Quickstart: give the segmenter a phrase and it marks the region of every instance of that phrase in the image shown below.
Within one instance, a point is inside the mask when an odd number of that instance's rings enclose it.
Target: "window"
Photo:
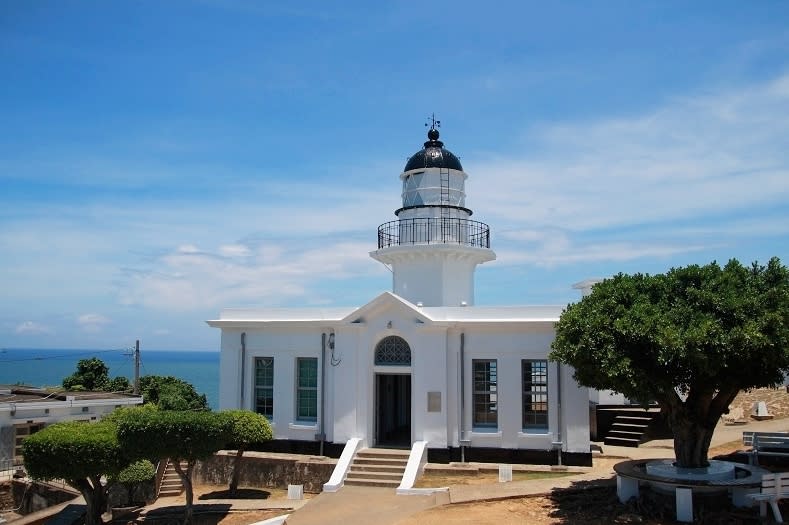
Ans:
[[[496,428],[498,407],[497,400],[497,360],[472,360],[473,386],[473,427],[481,427]]]
[[[411,366],[411,353],[409,345],[403,338],[396,336],[387,336],[378,343],[375,350],[374,364],[378,366]]]
[[[548,430],[548,409],[547,360],[522,360],[522,425],[524,430],[531,430],[535,429]]]
[[[296,393],[297,415],[297,420],[302,421],[317,422],[317,380],[318,362],[317,358],[297,358],[297,389]]]
[[[22,445],[26,438],[44,428],[44,423],[34,424],[27,423],[29,424],[14,425],[15,434],[14,465],[19,465],[23,464]]]
[[[273,391],[274,359],[269,357],[255,358],[255,411],[271,420],[273,417]]]

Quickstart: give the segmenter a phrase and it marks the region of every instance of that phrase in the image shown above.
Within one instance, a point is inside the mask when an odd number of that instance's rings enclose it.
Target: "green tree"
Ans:
[[[118,483],[125,486],[128,496],[130,502],[137,501],[133,499],[135,487],[143,483],[151,481],[156,476],[156,468],[151,461],[144,459],[133,462],[115,475],[109,478],[111,482]]]
[[[612,390],[638,401],[657,400],[672,430],[677,466],[690,468],[707,466],[710,441],[718,421],[740,390],[779,385],[789,367],[789,271],[774,257],[765,267],[757,264],[747,267],[732,259],[723,269],[717,263],[673,269],[663,275],[618,275],[595,285],[591,294],[566,309],[558,322],[550,359],[574,366],[574,378],[583,386]]]
[[[103,361],[95,357],[88,359],[82,359],[78,362],[76,372],[63,380],[62,385],[67,390],[76,390],[99,391],[106,390],[109,385],[109,369]]]
[[[230,495],[235,496],[237,492],[240,470],[241,458],[249,446],[267,441],[273,438],[272,430],[268,419],[260,414],[247,410],[229,410],[221,413],[230,419],[230,432],[231,440],[229,444],[237,449],[229,489]]]
[[[86,525],[97,525],[101,523],[101,516],[106,505],[107,488],[101,482],[102,476],[113,476],[122,470],[130,461],[128,456],[118,442],[115,424],[103,421],[98,423],[64,422],[51,425],[32,435],[25,440],[22,447],[25,468],[34,479],[46,480],[53,479],[63,479],[82,494],[87,505]]]
[[[124,376],[117,376],[110,380],[107,386],[107,391],[112,392],[131,392],[133,388],[128,379]]]
[[[145,457],[171,460],[184,485],[186,493],[186,504],[184,518],[185,525],[191,523],[193,515],[193,497],[192,474],[197,461],[208,457],[224,447],[229,440],[230,418],[213,412],[174,411],[158,410],[142,410],[134,413],[134,417],[129,417],[130,412],[118,418],[118,437],[121,444],[133,457]],[[181,460],[188,464],[185,471],[181,466]]]
[[[63,379],[62,384],[63,388],[70,391],[101,391],[120,392],[131,391],[131,386],[128,379],[124,376],[120,376],[110,379],[109,374],[109,369],[105,363],[99,358],[94,357],[87,359],[83,359],[78,362],[75,373]]]
[[[140,378],[140,389],[146,402],[156,404],[161,410],[208,410],[208,403],[205,394],[199,394],[192,384],[172,376],[147,375]]]

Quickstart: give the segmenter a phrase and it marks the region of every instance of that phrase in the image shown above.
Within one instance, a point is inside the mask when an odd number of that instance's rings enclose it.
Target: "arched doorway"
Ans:
[[[410,370],[406,369],[411,367],[411,351],[407,342],[399,336],[387,336],[376,345],[374,357],[375,373],[375,444],[379,446],[411,448],[411,379]],[[390,366],[391,372],[385,369]]]

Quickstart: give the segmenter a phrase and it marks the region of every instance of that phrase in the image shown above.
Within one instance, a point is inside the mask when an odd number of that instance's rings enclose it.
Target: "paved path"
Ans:
[[[398,496],[393,489],[356,486],[346,486],[334,493],[322,493],[309,501],[308,505],[291,514],[286,523],[290,525],[334,524],[383,525],[394,523],[428,508],[449,503],[449,498],[446,492],[427,496]]]

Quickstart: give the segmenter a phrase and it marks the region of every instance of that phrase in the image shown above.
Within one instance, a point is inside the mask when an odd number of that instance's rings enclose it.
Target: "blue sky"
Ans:
[[[0,347],[120,348],[140,339],[143,348],[212,350],[219,347],[219,332],[204,324],[226,306],[359,306],[392,285],[389,272],[367,256],[376,246],[376,226],[393,219],[400,197],[399,175],[408,157],[422,147],[425,118],[434,111],[442,121],[442,138],[469,172],[467,203],[477,220],[489,223],[498,260],[477,270],[477,304],[564,304],[579,298],[571,283],[621,272],[662,272],[673,266],[737,258],[744,262],[789,256],[789,2],[743,2],[357,2],[135,1],[1,1],[0,3]]]

